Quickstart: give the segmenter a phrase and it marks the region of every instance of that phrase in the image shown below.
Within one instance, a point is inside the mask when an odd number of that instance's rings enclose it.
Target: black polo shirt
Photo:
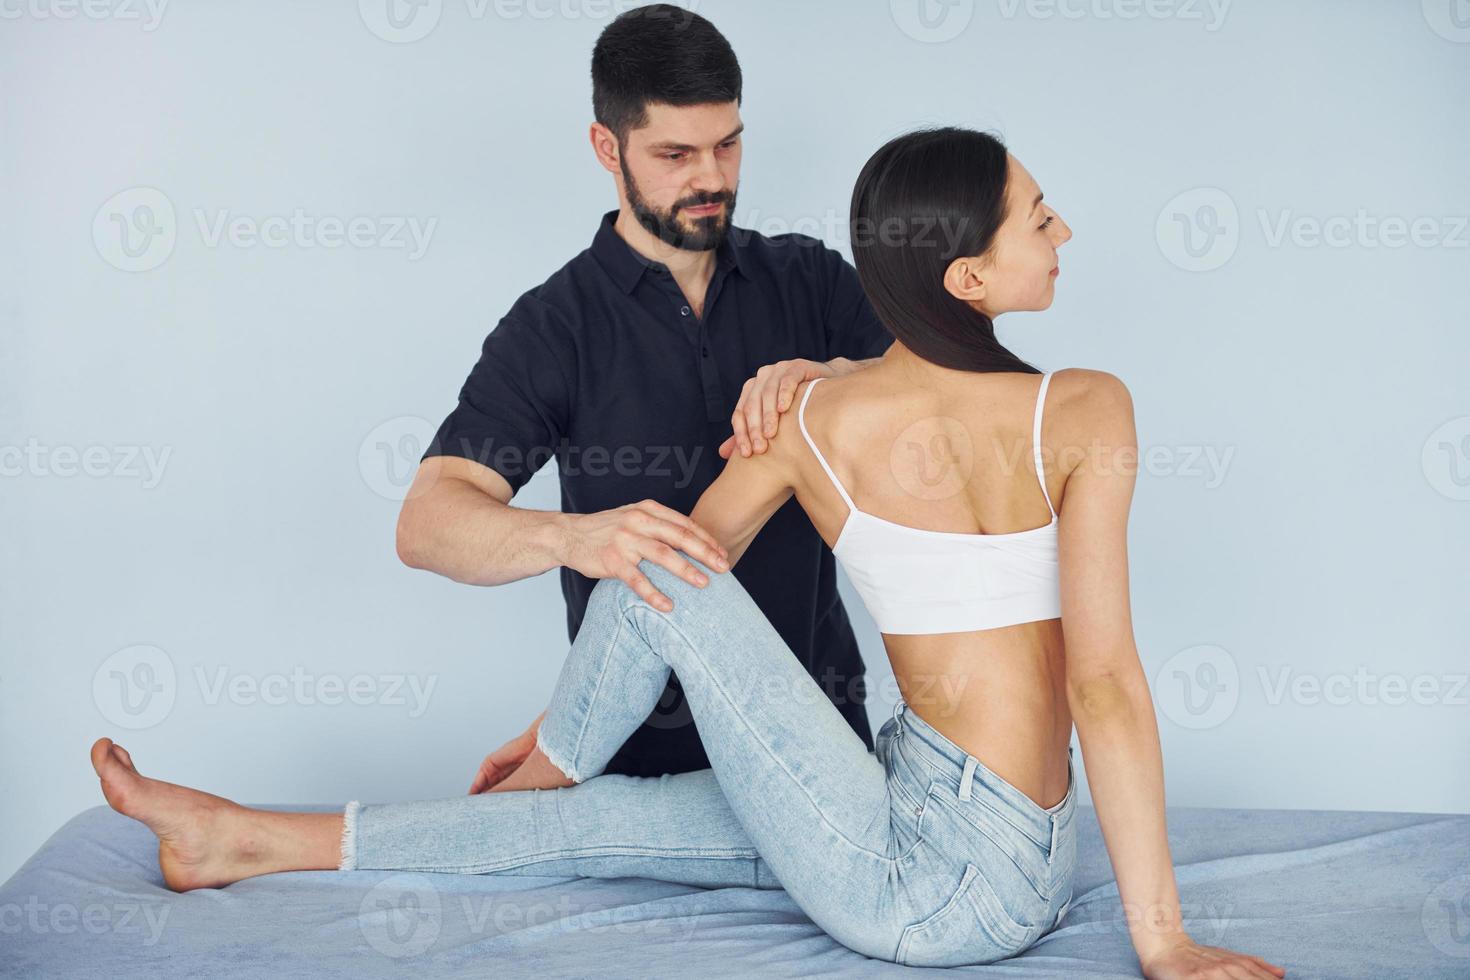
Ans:
[[[483,343],[482,353],[426,454],[471,458],[499,472],[516,491],[554,455],[558,460],[562,512],[590,514],[650,498],[687,515],[724,466],[717,447],[732,434],[731,418],[744,382],[762,366],[784,359],[866,358],[880,356],[893,341],[865,298],[852,265],[817,239],[795,233],[766,236],[734,226],[720,247],[701,318],[688,305],[667,267],[641,257],[612,228],[618,211],[605,213],[592,243],[538,286],[521,295]],[[869,747],[874,747],[865,709],[864,664],[837,589],[834,559],[794,497],[775,513],[743,555],[733,572],[803,665]],[[606,772],[648,776],[702,769],[710,765],[675,675],[662,701],[608,765]],[[576,637],[595,580],[563,566],[561,573],[569,639]]]

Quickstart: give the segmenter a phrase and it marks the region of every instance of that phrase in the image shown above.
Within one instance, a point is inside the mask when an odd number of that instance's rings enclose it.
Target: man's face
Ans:
[[[619,161],[629,206],[645,229],[671,246],[690,251],[708,251],[717,247],[729,231],[735,202],[741,155],[740,133],[743,128],[735,102],[682,107],[651,103],[647,107],[648,124],[629,133],[620,150]]]

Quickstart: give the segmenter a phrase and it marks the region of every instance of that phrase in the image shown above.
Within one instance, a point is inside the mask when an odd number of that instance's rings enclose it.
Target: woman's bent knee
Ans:
[[[716,572],[683,551],[676,551],[678,556],[689,561],[691,565],[706,577],[706,585],[699,586],[649,559],[641,560],[638,567],[649,579],[653,586],[672,600],[677,611],[681,604],[697,603],[705,605],[750,599],[733,572]]]

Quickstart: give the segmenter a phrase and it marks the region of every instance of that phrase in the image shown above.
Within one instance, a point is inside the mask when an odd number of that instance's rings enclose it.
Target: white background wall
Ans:
[[[400,566],[392,548],[396,509],[425,435],[450,408],[485,334],[514,299],[586,245],[615,193],[588,148],[590,47],[619,5],[583,0],[433,0],[401,28],[388,26],[381,3],[196,2],[75,9],[58,0],[0,3],[0,495],[0,879],[77,811],[102,802],[86,749],[103,733],[128,745],[143,772],[254,803],[433,798],[463,794],[482,755],[522,728],[544,705],[567,642],[556,576],[480,590]],[[922,123],[997,129],[1074,228],[1052,310],[1001,319],[1002,337],[1043,368],[1083,366],[1116,372],[1133,390],[1145,460],[1131,522],[1131,573],[1138,646],[1155,687],[1171,805],[1467,812],[1470,802],[1465,554],[1470,532],[1470,392],[1467,388],[1470,36],[1443,2],[1156,3],[929,0],[923,21],[913,2],[707,2],[694,5],[728,35],[745,68],[745,155],[737,223],[764,231],[809,230],[844,248],[847,198],[860,165],[885,139]],[[843,582],[872,670],[874,728],[889,715],[894,691],[872,624]],[[221,219],[256,227],[300,211],[312,229],[278,247],[211,234]],[[292,675],[356,690],[364,703],[324,704]],[[328,247],[330,226],[362,217],[374,243]],[[557,507],[554,469],[545,469],[515,503]],[[417,223],[427,247],[391,230],[398,218]],[[125,253],[117,219],[132,222],[138,255]]]

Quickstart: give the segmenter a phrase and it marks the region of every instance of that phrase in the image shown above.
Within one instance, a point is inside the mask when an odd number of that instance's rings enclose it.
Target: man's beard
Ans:
[[[738,187],[725,192],[703,193],[678,201],[667,211],[660,211],[651,206],[640,192],[624,160],[620,154],[620,166],[624,177],[626,193],[634,215],[643,227],[671,247],[696,252],[713,250],[722,243],[729,231]],[[678,214],[682,209],[723,202],[725,206],[719,213],[707,216],[695,216],[688,218],[696,226],[691,230],[680,224]]]

